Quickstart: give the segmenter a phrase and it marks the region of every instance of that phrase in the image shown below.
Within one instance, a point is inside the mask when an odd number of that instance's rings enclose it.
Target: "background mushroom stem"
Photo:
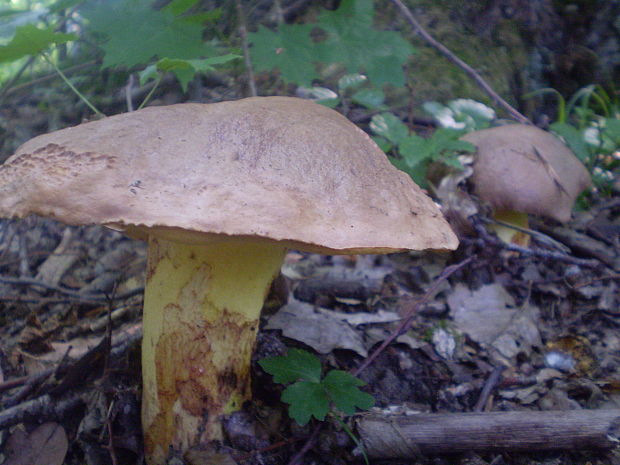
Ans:
[[[148,260],[143,322],[144,328],[142,356],[143,390],[142,416],[148,465],[164,464],[170,446],[182,452],[194,445],[222,438],[221,415],[240,409],[243,403],[251,398],[250,365],[261,309],[271,282],[280,270],[286,248],[275,243],[260,243],[234,239],[205,245],[190,245],[151,237],[149,241]]]
[[[530,243],[530,235],[513,228],[496,223],[489,226],[489,229],[495,232],[500,239],[506,243],[513,243],[524,247],[528,247]],[[529,228],[529,219],[527,213],[511,210],[496,210],[493,215],[494,219],[520,228],[527,229]]]

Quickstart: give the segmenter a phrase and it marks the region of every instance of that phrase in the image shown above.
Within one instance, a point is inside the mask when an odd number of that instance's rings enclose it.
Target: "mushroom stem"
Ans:
[[[530,243],[530,235],[526,233],[510,227],[495,223],[495,224],[490,225],[489,229],[495,232],[502,241],[508,244],[516,244],[524,247],[528,247]],[[499,210],[493,213],[493,218],[502,222],[516,226],[525,229],[529,228],[529,219],[527,213],[525,213],[513,210]]]
[[[181,452],[214,439],[222,439],[221,416],[241,408],[244,402],[251,398],[250,365],[262,306],[271,282],[278,272],[284,258],[285,248],[275,243],[260,243],[237,239],[202,245],[192,245],[149,237],[147,277],[144,305],[142,361],[143,385],[142,415],[147,463],[151,465],[164,464],[170,447]]]

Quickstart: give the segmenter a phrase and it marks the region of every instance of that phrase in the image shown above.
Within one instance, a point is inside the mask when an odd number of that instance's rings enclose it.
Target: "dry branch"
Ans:
[[[357,429],[368,456],[375,459],[413,458],[422,455],[457,453],[472,451],[491,451],[495,452],[594,449],[609,449],[617,446],[620,429],[620,409],[599,410],[539,411],[441,414],[387,415],[372,414],[358,416]]]

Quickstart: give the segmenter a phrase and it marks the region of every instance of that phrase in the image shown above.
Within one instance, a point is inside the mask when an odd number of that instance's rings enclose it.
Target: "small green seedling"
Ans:
[[[366,383],[346,371],[338,370],[331,370],[322,379],[320,359],[306,351],[298,349],[290,349],[287,355],[264,358],[258,362],[263,369],[274,377],[274,381],[281,384],[292,383],[282,393],[281,400],[289,405],[289,416],[302,426],[309,422],[312,416],[318,420],[323,421],[328,413],[332,413],[332,418],[337,422],[353,441],[362,453],[366,464],[370,464],[362,444],[340,417],[339,412],[349,415],[353,415],[357,408],[361,410],[369,410],[374,404],[374,397],[358,389]]]
[[[374,404],[374,397],[358,389],[366,383],[345,371],[339,370],[331,370],[322,378],[320,360],[312,354],[306,351],[298,349],[289,349],[287,356],[280,356],[264,358],[258,362],[265,371],[273,376],[276,383],[285,384],[292,383],[283,391],[281,400],[289,405],[289,415],[299,424],[303,426],[308,423],[311,417],[323,421],[328,413],[336,410],[348,415],[354,414],[357,406],[360,410],[369,410]]]

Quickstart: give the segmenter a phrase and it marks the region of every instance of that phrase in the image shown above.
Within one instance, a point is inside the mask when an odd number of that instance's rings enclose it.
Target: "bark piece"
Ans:
[[[620,409],[595,410],[543,411],[437,414],[394,415],[361,415],[357,421],[358,433],[369,457],[375,459],[415,458],[419,455],[457,453],[472,451],[490,451],[494,452],[593,449],[608,449],[617,446],[620,429]]]

